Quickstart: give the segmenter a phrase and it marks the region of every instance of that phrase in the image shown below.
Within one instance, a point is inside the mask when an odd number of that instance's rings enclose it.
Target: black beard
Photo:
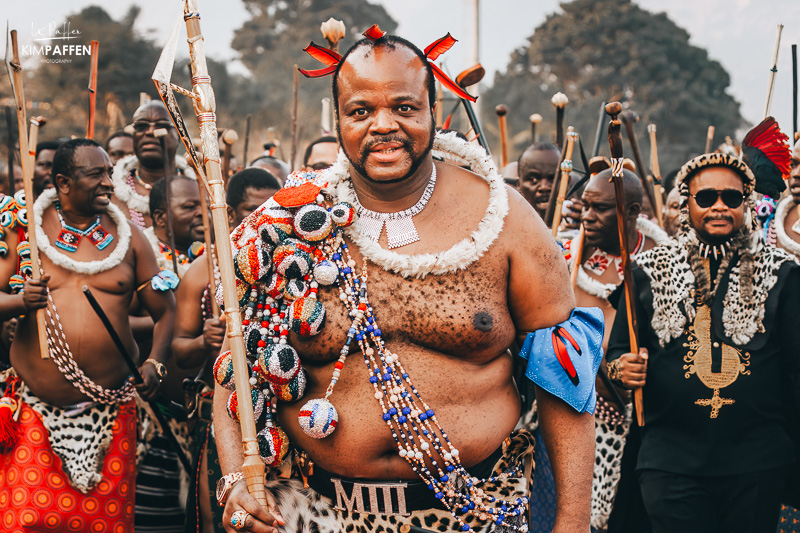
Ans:
[[[404,181],[413,176],[431,152],[435,136],[435,131],[431,130],[430,136],[425,150],[421,156],[413,160],[409,171],[401,177],[390,180],[375,180],[368,175],[363,163],[366,159],[372,146],[382,143],[397,142],[401,143],[410,155],[414,150],[414,143],[408,139],[392,135],[379,137],[371,141],[359,153],[360,158],[356,161],[345,149],[345,153],[350,163],[355,170],[369,182],[379,184],[392,184]]]

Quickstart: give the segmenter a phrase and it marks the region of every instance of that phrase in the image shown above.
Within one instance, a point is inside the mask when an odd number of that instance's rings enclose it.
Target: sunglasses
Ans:
[[[735,189],[726,189],[722,190],[712,189],[702,189],[692,196],[697,204],[701,208],[710,208],[721,198],[723,203],[728,207],[732,209],[738,208],[743,203],[745,196],[742,192]]]
[[[141,121],[136,121],[132,124],[134,131],[141,133],[147,132],[152,126],[155,129],[169,129],[173,127],[172,121],[159,121],[155,122],[140,120]]]

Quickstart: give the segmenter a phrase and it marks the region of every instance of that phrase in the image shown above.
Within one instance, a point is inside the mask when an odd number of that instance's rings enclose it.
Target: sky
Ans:
[[[756,123],[763,117],[770,71],[778,24],[784,24],[771,112],[787,131],[791,128],[792,96],[791,44],[800,43],[800,0],[635,0],[641,7],[654,12],[665,11],[671,19],[690,34],[692,44],[708,49],[711,58],[720,62],[731,75],[730,93],[742,104],[742,114],[749,122]],[[454,74],[474,64],[475,0],[371,0],[382,5],[399,24],[397,33],[422,47],[449,32],[460,41],[443,57],[447,69]],[[513,50],[524,45],[536,27],[560,8],[557,0],[478,0],[480,5],[479,61],[487,70],[485,81],[491,83],[495,71],[504,69]],[[93,4],[102,6],[115,18],[121,18],[132,3],[128,0],[36,0],[32,2],[11,2],[4,2],[3,14],[19,32],[21,45],[30,44],[35,31],[52,23],[58,24],[68,14]],[[244,71],[230,47],[233,31],[249,17],[241,2],[234,0],[199,0],[207,54],[216,59],[234,61],[233,70]],[[165,40],[182,4],[179,0],[136,0],[142,11],[138,23],[139,30],[159,41]]]

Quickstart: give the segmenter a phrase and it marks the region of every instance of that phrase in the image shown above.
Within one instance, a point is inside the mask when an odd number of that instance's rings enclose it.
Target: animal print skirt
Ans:
[[[297,479],[279,479],[266,484],[267,488],[274,496],[280,512],[287,523],[280,528],[282,533],[309,533],[313,532],[328,533],[423,533],[419,530],[438,532],[450,532],[460,530],[460,526],[449,511],[438,508],[416,511],[405,514],[378,514],[357,512],[353,509],[337,508],[337,503],[310,488],[304,489],[301,481]],[[502,481],[481,483],[480,487],[489,496],[505,500],[514,500],[528,495],[532,477],[534,437],[527,430],[517,430],[503,444],[502,454],[495,464],[492,473],[492,478],[510,470],[522,471],[521,477],[507,477]],[[472,531],[483,533],[511,533],[511,528],[500,526],[491,521],[481,522],[471,515],[464,519]],[[527,526],[527,512],[506,521],[524,530]]]

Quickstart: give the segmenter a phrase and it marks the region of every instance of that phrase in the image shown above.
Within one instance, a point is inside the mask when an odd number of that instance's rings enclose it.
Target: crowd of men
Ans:
[[[241,468],[244,456],[225,315],[204,187],[192,165],[179,155],[180,137],[164,104],[152,101],[136,109],[128,132],[114,132],[103,145],[83,137],[36,145],[32,200],[20,193],[0,198],[0,361],[4,390],[0,405],[0,527],[5,531],[270,532],[419,531],[578,532],[800,532],[797,448],[800,393],[800,258],[800,141],[792,146],[770,122],[764,126],[771,149],[744,139],[749,150],[721,150],[694,157],[672,175],[655,206],[646,201],[648,183],[632,162],[595,157],[583,174],[562,175],[562,148],[534,141],[508,169],[498,169],[478,144],[434,126],[437,76],[424,53],[400,37],[367,35],[337,60],[332,81],[338,136],[323,136],[306,146],[300,172],[267,153],[225,176],[231,247],[261,456],[268,467],[266,507],[252,496]],[[559,222],[549,228],[559,177],[569,185]],[[24,189],[18,164],[13,170],[14,189]],[[27,240],[35,231],[38,265]],[[630,256],[632,286],[623,286]]]

